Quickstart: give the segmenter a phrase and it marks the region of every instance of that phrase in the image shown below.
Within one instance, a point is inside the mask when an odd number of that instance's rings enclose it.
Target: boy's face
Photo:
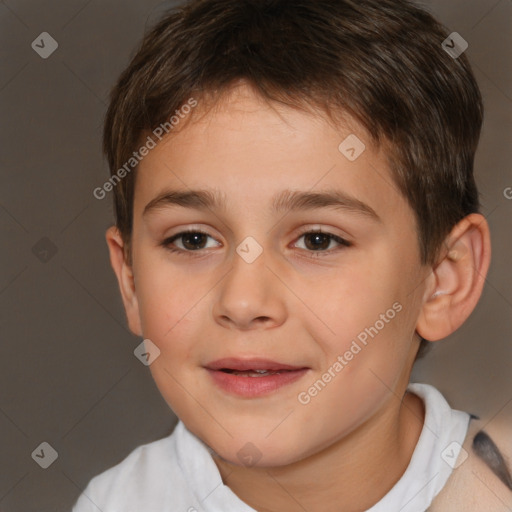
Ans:
[[[425,289],[426,268],[421,265],[413,212],[394,186],[383,152],[372,151],[369,140],[361,128],[337,130],[323,118],[280,107],[280,116],[246,87],[235,90],[226,103],[199,119],[195,119],[151,151],[140,163],[136,183],[132,245],[135,297],[127,311],[133,329],[159,347],[160,355],[149,367],[163,397],[189,429],[227,460],[239,465],[248,453],[259,466],[285,465],[322,450],[363,425],[377,425],[399,402],[406,387],[418,343],[413,336]],[[207,369],[210,363],[224,358],[263,359],[307,370],[275,377],[242,377]],[[273,199],[287,190],[314,193],[337,191],[346,197],[348,206],[272,211]],[[207,190],[224,195],[226,208],[184,207],[164,201],[144,212],[147,205],[169,191]],[[352,162],[337,147],[353,132],[366,144],[366,150]],[[168,246],[183,251],[175,254],[161,244],[175,235],[189,229],[208,234],[178,238]],[[303,234],[320,230],[349,242],[348,247],[325,235]],[[219,384],[220,376],[232,383],[229,389]],[[266,382],[278,387],[265,391]],[[252,384],[254,391],[242,394]]]

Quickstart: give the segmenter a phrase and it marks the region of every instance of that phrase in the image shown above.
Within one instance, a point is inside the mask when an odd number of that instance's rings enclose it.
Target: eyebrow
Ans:
[[[377,222],[383,222],[375,210],[365,203],[354,197],[344,192],[336,190],[321,192],[312,192],[285,190],[274,196],[271,205],[271,211],[275,214],[285,211],[296,211],[326,208],[359,214],[363,215]],[[205,189],[203,190],[166,190],[149,202],[145,207],[142,215],[145,216],[154,211],[173,206],[180,206],[186,208],[202,210],[226,210],[227,201],[224,194],[217,190]]]

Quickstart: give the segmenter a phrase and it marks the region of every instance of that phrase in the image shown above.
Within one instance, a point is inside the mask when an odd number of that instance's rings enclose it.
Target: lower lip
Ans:
[[[215,370],[207,369],[216,384],[225,391],[244,397],[256,397],[269,394],[281,388],[298,380],[308,372],[307,368],[290,371],[283,371],[283,373],[257,377],[246,377]]]

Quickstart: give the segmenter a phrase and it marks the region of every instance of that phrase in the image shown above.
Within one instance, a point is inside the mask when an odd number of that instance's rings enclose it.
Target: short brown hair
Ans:
[[[483,108],[480,92],[466,56],[452,57],[441,47],[449,32],[428,13],[407,0],[194,0],[171,10],[145,35],[139,48],[113,88],[104,126],[104,150],[112,175],[129,159],[143,136],[163,123],[190,98],[218,98],[240,79],[250,84],[263,98],[297,108],[308,106],[321,110],[334,120],[336,113],[346,112],[367,130],[376,146],[384,144],[395,184],[407,200],[415,214],[422,264],[435,264],[445,238],[456,223],[466,216],[479,211],[479,197],[473,174],[473,162],[482,124]],[[116,222],[130,255],[135,172],[127,174],[114,188]]]

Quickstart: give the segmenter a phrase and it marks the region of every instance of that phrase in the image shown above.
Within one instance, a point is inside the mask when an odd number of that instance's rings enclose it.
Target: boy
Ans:
[[[410,372],[421,347],[450,335],[467,319],[479,299],[490,262],[490,238],[473,177],[473,160],[482,121],[482,99],[459,40],[449,34],[428,14],[403,0],[196,0],[166,15],[148,35],[114,90],[105,123],[104,147],[113,177],[95,195],[115,194],[116,225],[106,232],[111,262],[117,277],[130,329],[145,341],[145,356],[160,392],[180,420],[171,436],[135,449],[123,462],[91,480],[73,511],[243,511],[396,512],[512,509],[512,484],[501,438],[493,441],[470,414],[452,409],[433,386],[409,383]]]

